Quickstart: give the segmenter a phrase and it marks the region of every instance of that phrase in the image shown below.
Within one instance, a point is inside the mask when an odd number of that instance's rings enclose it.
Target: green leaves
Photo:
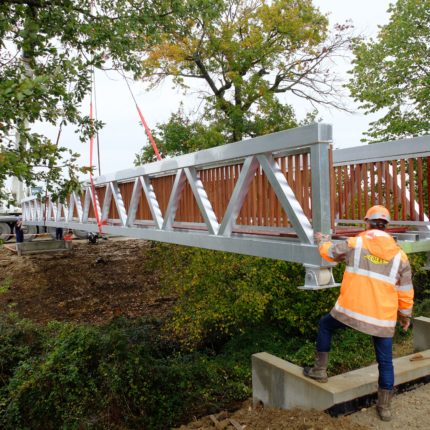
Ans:
[[[139,54],[149,39],[155,40],[158,25],[163,21],[167,25],[172,14],[183,7],[178,3],[165,0],[141,3],[129,0],[97,0],[97,10],[91,10],[91,1],[61,0],[52,2],[12,0],[0,3],[0,158],[0,191],[7,176],[16,176],[28,184],[38,181],[47,182],[59,192],[62,185],[69,189],[76,183],[76,176],[79,170],[76,164],[76,156],[63,149],[56,149],[49,139],[31,132],[32,125],[39,121],[57,125],[63,122],[75,125],[81,140],[85,140],[102,126],[101,122],[90,124],[88,119],[80,113],[81,105],[91,90],[91,75],[93,67],[118,67],[135,74],[143,72]],[[15,134],[20,135],[20,144],[15,148]]]
[[[168,122],[161,124],[157,124],[156,129],[152,131],[155,140],[160,153],[164,156],[168,155],[173,156],[192,152],[203,149],[221,145],[225,143],[227,139],[225,135],[225,128],[219,127],[216,122],[208,123],[202,119],[193,120],[185,115],[182,105],[177,112],[172,114]],[[135,165],[139,165],[157,160],[152,146],[147,145],[142,148],[140,153],[136,154]]]
[[[428,114],[430,106],[430,69],[428,60],[430,56],[430,0],[399,0],[388,9],[391,14],[390,22],[381,28],[377,40],[363,41],[356,41],[354,45],[354,67],[351,72],[352,76],[348,86],[355,100],[361,102],[361,106],[367,113],[382,112],[383,116],[378,120],[372,123],[367,135],[369,141],[389,140],[398,138],[415,136],[430,132],[430,120]]]
[[[268,322],[281,327],[283,331],[293,336],[298,335],[313,338],[319,317],[331,309],[338,294],[338,289],[307,292],[297,289],[303,284],[304,270],[302,265],[266,259],[178,246],[156,245],[154,249],[154,257],[162,281],[169,293],[179,296],[169,324],[169,330],[176,335],[184,347],[193,350],[204,345],[210,345],[215,348],[229,339],[254,327]]]
[[[99,327],[53,322],[46,327],[41,327],[31,323],[2,315],[0,321],[0,424],[3,429],[24,429],[132,428],[163,429],[175,427],[182,421],[188,421],[193,416],[204,414],[215,408],[221,409],[238,400],[245,400],[250,394],[249,385],[240,372],[244,366],[248,369],[248,359],[245,365],[236,361],[218,360],[214,357],[203,353],[182,354],[174,352],[171,341],[165,351],[160,349],[162,339],[154,322],[142,320],[129,321],[120,319]]]
[[[282,0],[257,2],[245,0],[224,0],[217,2],[209,18],[207,2],[196,2],[184,19],[179,18],[167,29],[162,27],[163,35],[151,47],[143,61],[144,71],[141,78],[150,78],[155,85],[169,75],[179,87],[187,89],[189,82],[199,80],[205,84],[206,89],[201,91],[201,95],[206,104],[206,112],[212,111],[219,123],[223,123],[229,143],[274,130],[269,127],[255,126],[256,117],[263,111],[268,118],[267,105],[278,108],[275,114],[283,111],[280,105],[291,111],[287,103],[278,101],[277,94],[292,94],[307,99],[313,104],[326,104],[337,107],[343,106],[335,97],[337,93],[336,79],[330,67],[325,65],[324,60],[338,54],[350,44],[349,26],[338,27],[333,36],[329,35],[327,18],[315,8],[310,0]],[[289,115],[285,122],[291,124],[294,115]]]

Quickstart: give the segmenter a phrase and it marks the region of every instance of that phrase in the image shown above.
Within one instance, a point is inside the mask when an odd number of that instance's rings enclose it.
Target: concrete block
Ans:
[[[303,369],[298,366],[267,353],[264,352],[252,355],[252,374],[253,400],[254,404],[262,403],[267,407],[275,407],[285,409],[291,409],[295,408],[306,409],[325,410],[335,405],[341,404],[377,392],[378,369],[376,364],[329,378],[328,383],[320,383],[303,376]],[[430,349],[422,352],[424,359],[415,361],[410,360],[412,355],[394,359],[395,381],[397,386],[430,375]]]
[[[72,241],[58,240],[42,240],[38,241],[35,241],[16,243],[16,250],[18,255],[37,253],[50,252],[55,252],[70,251],[72,248]]]
[[[320,410],[328,409],[333,403],[331,393],[326,390],[323,384],[317,382],[306,378],[302,375],[303,369],[295,364],[286,361],[264,352],[252,355],[252,376],[253,398],[254,404],[262,403],[267,407],[274,407],[286,409],[292,409],[296,408],[307,409],[317,408]]]
[[[422,351],[430,349],[430,318],[420,316],[422,317],[413,318],[413,339],[414,351]]]

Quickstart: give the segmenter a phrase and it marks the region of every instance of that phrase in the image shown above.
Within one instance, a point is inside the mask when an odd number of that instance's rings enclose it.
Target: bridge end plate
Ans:
[[[314,266],[309,265],[305,265],[306,272],[305,277],[305,285],[297,287],[302,290],[317,290],[331,288],[340,286],[340,284],[335,282],[331,268]]]

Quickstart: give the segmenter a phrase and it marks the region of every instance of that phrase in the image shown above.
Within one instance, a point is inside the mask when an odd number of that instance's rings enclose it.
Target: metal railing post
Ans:
[[[311,147],[311,161],[312,183],[312,223],[314,232],[321,232],[325,234],[331,234],[331,211],[330,180],[329,148],[330,144],[329,142],[321,142]]]

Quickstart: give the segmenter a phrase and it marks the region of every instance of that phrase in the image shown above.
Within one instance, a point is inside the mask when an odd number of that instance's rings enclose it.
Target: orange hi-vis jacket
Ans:
[[[412,312],[414,294],[411,275],[411,269],[407,256],[396,243],[392,236],[382,230],[367,230],[355,237],[343,242],[336,244],[329,242],[323,243],[320,247],[320,253],[323,258],[331,262],[346,261],[346,267],[341,286],[340,295],[334,307],[330,313],[334,318],[355,329],[373,336],[384,337],[393,337],[398,314],[405,316],[410,316]]]

